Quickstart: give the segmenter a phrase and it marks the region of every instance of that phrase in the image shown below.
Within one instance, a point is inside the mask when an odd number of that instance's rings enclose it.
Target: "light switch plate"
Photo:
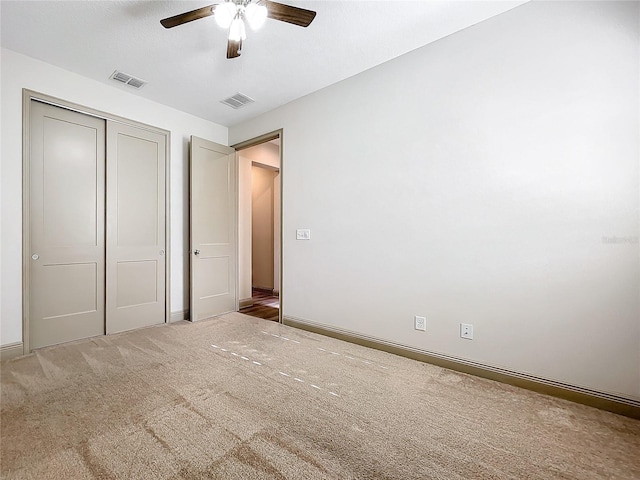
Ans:
[[[297,229],[296,232],[296,239],[299,240],[310,240],[310,229]]]

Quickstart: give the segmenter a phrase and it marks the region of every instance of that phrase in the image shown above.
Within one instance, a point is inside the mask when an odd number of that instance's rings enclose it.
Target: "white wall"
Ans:
[[[171,131],[170,211],[171,217],[171,311],[177,312],[188,308],[188,205],[187,196],[188,166],[188,143],[190,134],[227,145],[227,128],[142,98],[125,91],[125,87],[105,85],[6,49],[1,49],[1,133],[2,137],[1,156],[1,246],[1,279],[0,344],[4,345],[22,341],[21,279],[22,275],[21,259],[22,231],[21,209],[22,203],[22,89],[26,88],[82,105],[165,129]]]
[[[429,351],[640,400],[640,373],[639,122],[639,2],[531,2],[230,129],[231,144],[283,127],[284,189],[284,315]],[[475,325],[475,340],[459,339],[459,322]],[[413,330],[413,315],[427,315],[426,333]],[[311,241],[295,241],[295,228],[311,228]],[[604,237],[618,237],[618,243],[608,243]]]
[[[276,169],[280,168],[280,150],[278,140],[273,140],[273,141],[262,143],[242,150],[242,154],[253,162],[259,164]]]
[[[238,190],[239,196],[238,211],[239,209],[238,230],[238,240],[239,244],[238,251],[239,301],[248,300],[252,298],[252,277],[251,273],[252,269],[252,204],[252,163],[251,159],[246,157],[243,149],[238,156],[239,160],[238,166],[239,170],[239,186]]]
[[[279,295],[280,287],[281,239],[281,220],[280,216],[281,198],[281,182],[280,171],[275,173],[273,181],[273,190],[274,194],[273,199],[274,210],[273,221],[273,242],[274,246],[273,257],[273,266],[274,274],[273,279],[274,291],[274,295]],[[278,151],[278,162],[280,160]]]

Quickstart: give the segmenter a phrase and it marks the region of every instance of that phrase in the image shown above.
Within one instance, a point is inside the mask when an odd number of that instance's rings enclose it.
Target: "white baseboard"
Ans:
[[[6,360],[24,355],[24,347],[23,342],[18,342],[14,343],[0,346],[0,360]]]

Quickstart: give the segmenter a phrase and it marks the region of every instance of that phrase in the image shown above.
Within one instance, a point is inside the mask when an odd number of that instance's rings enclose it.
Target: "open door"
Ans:
[[[192,136],[190,148],[190,318],[193,322],[237,310],[236,247],[236,192],[235,149]]]

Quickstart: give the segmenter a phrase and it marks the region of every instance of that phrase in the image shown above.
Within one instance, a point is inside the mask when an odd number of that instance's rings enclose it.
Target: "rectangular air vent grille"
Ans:
[[[134,77],[130,75],[116,70],[110,77],[110,79],[123,83],[138,89],[144,86],[147,82],[141,79]]]
[[[241,93],[235,93],[237,94],[220,101],[224,104],[236,109],[240,108],[250,103],[252,103],[255,101],[253,99]]]

